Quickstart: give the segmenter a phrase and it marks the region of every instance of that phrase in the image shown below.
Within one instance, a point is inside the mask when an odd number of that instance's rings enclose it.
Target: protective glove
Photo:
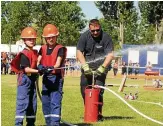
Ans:
[[[41,75],[42,75],[45,69],[45,66],[44,66],[40,64],[40,66],[39,64],[37,68],[39,73]]]
[[[97,77],[100,76],[105,73],[106,69],[106,67],[105,67],[101,65],[100,65],[98,69],[96,70],[94,74],[96,78]]]
[[[46,67],[43,72],[44,74],[48,74],[52,73],[53,69],[54,71],[54,66],[48,66],[50,67]]]
[[[82,69],[84,70],[84,74],[87,76],[88,75],[92,75],[92,69],[88,67],[90,66],[88,64],[84,64],[83,66],[82,64]]]

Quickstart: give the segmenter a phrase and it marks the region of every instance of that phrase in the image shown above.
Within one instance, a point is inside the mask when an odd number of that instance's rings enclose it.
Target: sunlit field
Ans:
[[[104,102],[103,111],[104,121],[95,123],[89,124],[84,123],[83,119],[84,115],[84,108],[80,92],[79,81],[80,83],[80,78],[75,76],[66,76],[64,84],[64,92],[62,106],[62,119],[67,122],[80,126],[136,126],[160,126],[160,124],[155,123],[141,116],[132,110],[117,97],[111,93],[105,90],[104,97]],[[163,107],[155,104],[150,104],[144,102],[152,102],[159,103],[160,101],[163,105],[163,90],[158,91],[154,91],[146,90],[143,87],[146,81],[142,79],[141,80],[135,79],[127,79],[126,85],[138,85],[138,88],[132,87],[125,87],[123,93],[118,91],[119,86],[106,86],[117,93],[122,97],[124,97],[124,92],[128,94],[129,92],[133,93],[138,92],[138,99],[132,101],[130,100],[125,100],[130,104],[139,111],[148,116],[163,123]],[[16,97],[16,75],[1,75],[1,94],[2,96],[1,101],[1,126],[14,126],[15,115]],[[41,126],[45,125],[44,117],[43,116],[41,102],[38,97],[38,105],[36,123],[37,126]],[[121,84],[122,77],[120,76],[114,78],[111,73],[107,78],[106,84]],[[41,76],[39,79],[40,88],[41,90]],[[138,101],[145,101],[143,102],[137,102]],[[67,124],[62,124],[63,126]],[[25,126],[25,120],[24,123]]]

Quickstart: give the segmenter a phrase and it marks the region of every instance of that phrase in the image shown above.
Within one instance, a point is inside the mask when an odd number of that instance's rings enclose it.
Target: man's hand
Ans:
[[[95,77],[100,76],[105,73],[106,69],[106,67],[105,67],[101,65],[102,66],[98,66],[100,67],[95,71],[94,75],[95,73]]]
[[[92,69],[88,67],[90,66],[88,64],[84,64],[83,66],[82,64],[82,69],[84,70],[84,74],[87,75],[92,75]]]

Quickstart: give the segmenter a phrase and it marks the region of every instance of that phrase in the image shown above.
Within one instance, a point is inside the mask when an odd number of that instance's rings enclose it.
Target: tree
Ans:
[[[96,4],[96,5],[103,14],[106,22],[108,22],[108,28],[110,28],[109,32],[114,36],[113,38],[116,42],[120,42],[121,47],[123,43],[128,43],[132,44],[133,43],[135,44],[137,40],[137,20],[138,20],[137,13],[132,1],[98,1],[94,3]],[[119,43],[115,43],[117,44]]]
[[[59,37],[58,42],[65,45],[76,45],[78,39],[80,34],[80,31],[84,28],[86,24],[86,20],[84,19],[84,15],[81,10],[81,9],[78,4],[78,2],[72,1],[74,2],[69,2],[65,1],[61,2],[61,1],[30,1],[23,2],[25,1],[19,2],[21,1],[15,2],[16,1],[6,2],[2,1],[2,16],[1,14],[2,20],[2,43],[6,42],[7,44],[10,39],[10,35],[12,37],[12,41],[16,41],[19,37],[22,29],[27,26],[33,26],[38,32],[39,39],[37,39],[38,43],[41,43],[41,37],[43,28],[46,24],[50,23],[55,24],[58,28],[60,33]]]
[[[108,19],[102,18],[101,17],[100,22],[101,26],[104,31],[106,32],[111,36],[114,43],[114,45],[115,49],[119,49],[120,47],[118,39],[119,30],[118,32],[118,26],[114,25],[111,24],[114,22],[110,21],[106,20]]]
[[[155,34],[156,42],[161,43],[163,43],[163,18],[160,23],[160,27],[159,25],[158,29],[156,36]]]
[[[163,17],[163,1],[140,1],[139,3],[140,13],[141,11],[141,16],[144,18],[146,18],[147,23],[153,24],[160,23],[160,22]]]
[[[157,37],[160,38],[160,32],[162,32],[158,30],[162,28],[159,28],[159,24],[161,27],[161,21],[163,18],[163,1],[140,1],[139,4],[139,6],[141,14],[141,22],[142,28],[144,28],[145,30],[142,33],[141,31],[141,36],[147,36],[141,40],[143,41],[147,41],[147,40],[153,43],[154,41],[157,43],[161,43],[162,42],[163,44],[163,41],[161,39],[157,39]],[[143,26],[147,26],[146,29]],[[149,33],[152,36],[148,36]],[[156,40],[155,40],[155,36],[156,36]]]
[[[2,12],[1,17],[2,21],[1,25],[2,37],[2,43],[9,43],[9,42],[13,43],[19,38],[22,28],[26,26],[31,23],[30,16],[31,12],[30,10],[30,6],[31,2],[7,2],[3,1],[1,2]]]

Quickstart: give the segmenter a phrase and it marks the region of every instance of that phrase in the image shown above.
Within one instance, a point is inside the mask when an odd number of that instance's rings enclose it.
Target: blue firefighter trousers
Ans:
[[[42,103],[43,111],[46,123],[47,126],[60,126],[61,112],[61,108],[62,96],[63,92],[62,94],[63,82],[63,78],[61,76],[51,75],[44,75],[43,78],[42,95]]]
[[[17,93],[16,110],[15,122],[15,126],[23,126],[23,120],[26,115],[26,118],[27,126],[34,126],[35,124],[36,117],[37,103],[37,98],[35,84],[36,78],[30,77],[29,77],[25,74],[20,74],[22,75],[18,75],[18,82]]]

